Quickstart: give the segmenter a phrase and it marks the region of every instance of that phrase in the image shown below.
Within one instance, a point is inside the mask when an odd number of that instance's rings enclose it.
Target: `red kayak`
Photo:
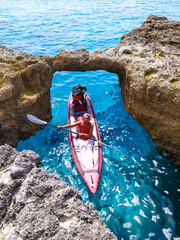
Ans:
[[[85,99],[86,103],[86,109],[78,109],[74,107],[73,99],[73,91],[70,95],[68,103],[68,123],[71,124],[75,123],[79,117],[82,117],[84,113],[89,113],[90,115],[90,122],[93,123],[93,137],[91,138],[96,139],[93,141],[92,152],[92,159],[87,158],[89,159],[82,158],[82,155],[80,151],[79,146],[77,134],[73,133],[72,132],[77,132],[77,128],[75,127],[68,130],[72,131],[69,133],[70,140],[70,143],[73,159],[78,170],[80,174],[86,183],[90,191],[94,194],[96,193],[100,175],[102,166],[102,152],[101,141],[97,122],[93,107],[90,99],[87,93],[85,91],[83,98],[83,102]],[[94,141],[97,140],[99,141]]]

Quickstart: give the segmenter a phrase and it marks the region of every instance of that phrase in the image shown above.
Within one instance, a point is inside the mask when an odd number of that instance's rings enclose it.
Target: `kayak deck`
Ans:
[[[75,112],[74,109],[72,102],[73,100],[72,94],[71,93],[69,98],[68,105],[68,123],[71,124],[76,122],[78,117],[84,116],[82,115],[87,112],[90,114],[90,121],[93,125],[93,138],[97,140],[99,141],[93,141],[92,152],[92,156],[93,156],[90,163],[87,163],[87,159],[82,158],[78,140],[77,136],[78,135],[73,133],[69,133],[71,149],[74,162],[80,174],[86,183],[90,191],[95,194],[96,193],[100,175],[102,166],[102,149],[100,141],[100,136],[97,122],[93,107],[90,99],[87,93],[85,93],[84,98],[86,100],[87,104],[87,110],[78,112]],[[77,128],[75,127],[70,129],[72,130],[70,131],[77,132]]]

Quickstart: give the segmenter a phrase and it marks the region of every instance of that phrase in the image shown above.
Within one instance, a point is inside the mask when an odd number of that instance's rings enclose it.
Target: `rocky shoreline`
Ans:
[[[150,135],[160,153],[165,153],[173,157],[179,167],[180,165],[180,82],[180,22],[170,21],[165,17],[150,16],[142,25],[140,28],[132,30],[131,32],[123,36],[116,50],[121,62],[126,66],[126,70],[125,77],[120,79],[120,83],[122,91],[123,102],[126,109],[130,114]]]
[[[109,229],[105,225],[102,221],[98,212],[94,210],[92,204],[88,202],[85,205],[81,200],[81,196],[75,187],[69,187],[67,183],[59,180],[59,177],[49,173],[40,168],[36,167],[39,163],[39,156],[30,150],[26,150],[21,152],[17,151],[9,145],[5,144],[0,147],[0,231],[0,239],[7,240],[17,240],[30,239],[57,240],[57,239],[66,240],[72,239],[79,240],[93,240],[91,239],[113,240],[117,239]]]
[[[121,40],[117,47],[112,49],[108,48],[102,53],[99,49],[91,53],[85,49],[80,49],[75,51],[65,50],[60,51],[56,56],[37,56],[17,51],[15,52],[5,47],[0,47],[0,74],[1,78],[0,83],[0,145],[7,143],[12,146],[16,146],[19,140],[24,140],[37,132],[41,127],[37,125],[30,125],[25,114],[30,113],[38,117],[48,121],[51,119],[50,91],[53,75],[57,71],[78,71],[105,70],[117,74],[121,88],[124,105],[126,109],[135,120],[149,133],[157,148],[162,153],[167,154],[180,165],[180,91],[180,56],[179,52],[180,46],[180,22],[174,21],[169,21],[164,17],[150,16],[142,25],[140,28],[133,30],[130,33],[123,35]]]
[[[26,139],[43,127],[34,124],[30,124],[25,115],[29,113],[48,121],[52,118],[51,114],[50,91],[53,75],[57,71],[76,71],[105,70],[117,74],[122,91],[122,95],[125,108],[138,123],[149,133],[160,152],[169,154],[175,160],[177,165],[180,166],[180,60],[180,22],[170,21],[164,17],[150,16],[140,27],[123,36],[117,47],[112,49],[108,48],[103,52],[99,50],[92,52],[82,49],[74,51],[66,50],[61,51],[55,56],[37,56],[17,51],[13,51],[5,47],[0,47],[0,167],[0,239],[6,240],[39,239],[104,239],[102,240],[117,239],[103,223],[98,213],[90,203],[85,204],[81,201],[81,197],[76,189],[59,180],[59,177],[49,173],[37,167],[39,163],[39,157],[32,151],[17,152],[14,148],[20,140]]]

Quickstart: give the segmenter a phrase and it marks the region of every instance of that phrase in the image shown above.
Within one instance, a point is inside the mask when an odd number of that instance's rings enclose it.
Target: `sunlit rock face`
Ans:
[[[15,147],[19,140],[27,138],[42,127],[30,124],[26,118],[26,114],[30,113],[45,120],[51,119],[50,90],[53,74],[57,71],[81,71],[104,70],[117,74],[122,91],[122,95],[125,108],[131,115],[151,136],[158,150],[162,152],[168,153],[175,158],[177,163],[180,165],[180,68],[179,64],[180,62],[180,22],[173,21],[169,21],[164,17],[150,16],[142,25],[140,28],[133,30],[129,33],[122,36],[121,40],[116,48],[108,48],[102,53],[99,49],[91,53],[85,49],[80,49],[75,51],[63,50],[54,56],[34,56],[29,54],[13,51],[3,47],[0,48],[0,144],[7,143]]]
[[[117,48],[117,54],[126,71],[124,77],[119,79],[122,90],[122,95],[125,108],[133,117],[150,135],[159,151],[169,153],[176,158],[180,166],[180,83],[180,22],[169,21],[164,17],[150,16],[142,25],[140,28],[134,30],[127,34],[123,35],[122,39]]]
[[[115,240],[117,239],[109,229],[105,225],[102,221],[98,212],[94,210],[92,204],[88,203],[84,204],[81,200],[81,196],[75,187],[71,187],[66,183],[59,180],[59,177],[49,173],[42,169],[36,167],[39,163],[39,156],[33,152],[29,150],[18,152],[10,146],[6,144],[0,147],[0,210],[0,239],[9,240],[32,239],[57,240],[62,239],[66,240],[73,239],[83,239],[89,240],[93,239],[108,240]]]
[[[35,129],[37,131],[39,126],[33,126],[27,121],[26,116],[28,112],[40,117],[42,116],[49,120],[51,117],[50,90],[53,74],[51,69],[44,59],[42,61],[40,56],[38,57],[28,54],[20,52],[15,52],[4,47],[0,47],[0,144],[7,143],[15,147],[19,139],[25,139],[33,134]]]
[[[35,56],[17,51],[13,51],[5,47],[0,47],[0,145],[7,143],[12,146],[16,146],[19,140],[23,140],[26,139],[37,132],[37,131],[43,127],[32,123],[31,125],[25,116],[29,113],[37,117],[47,121],[51,119],[50,89],[52,82],[53,74],[57,71],[85,71],[103,69],[116,73],[119,68],[120,64],[115,56],[113,51],[109,50],[108,54],[97,51],[93,53],[91,53],[84,49],[81,49],[73,52],[68,50],[58,52],[60,53],[53,57],[45,56]]]

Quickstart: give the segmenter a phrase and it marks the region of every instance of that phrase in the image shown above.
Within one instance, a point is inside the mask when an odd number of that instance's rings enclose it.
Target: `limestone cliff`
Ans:
[[[81,49],[74,51],[66,50],[60,51],[57,55],[52,57],[46,56],[35,56],[28,54],[18,52],[14,52],[4,47],[0,48],[0,144],[7,143],[15,146],[19,140],[24,139],[35,133],[40,127],[36,125],[30,125],[26,118],[26,114],[30,113],[47,120],[51,118],[50,93],[51,82],[53,75],[56,71],[87,71],[100,69],[118,74],[119,82],[122,89],[122,95],[125,108],[141,125],[151,136],[159,151],[169,153],[175,158],[180,166],[180,65],[180,55],[179,51],[180,47],[180,22],[170,21],[163,17],[150,16],[142,25],[141,27],[132,31],[128,34],[123,35],[121,40],[116,49],[107,48],[103,53],[99,49],[91,53],[85,49]]]
[[[130,32],[130,33],[123,36],[116,50],[119,60],[123,65],[126,70],[124,77],[119,79],[122,91],[122,95],[125,108],[135,120],[139,122],[142,127],[149,133],[159,151],[169,153],[174,156],[180,166],[180,22],[169,21],[164,17],[151,16],[143,23],[141,27]]]
[[[26,114],[30,112],[37,116],[45,118],[48,120],[52,117],[51,116],[50,91],[49,90],[51,86],[51,82],[53,75],[51,67],[47,64],[45,60],[41,61],[41,56],[37,57],[32,55],[20,52],[15,52],[4,47],[0,47],[0,145],[6,143],[10,144],[13,146],[17,145],[18,140],[25,139],[30,136],[39,129],[39,126],[35,125],[32,127],[29,123],[26,118]]]
[[[94,239],[105,240],[115,240],[117,239],[110,230],[106,228],[100,217],[98,212],[94,210],[92,205],[89,203],[84,204],[81,200],[81,196],[75,188],[76,187],[69,187],[67,183],[60,181],[58,176],[56,176],[36,167],[39,162],[39,157],[33,151],[28,151],[18,152],[7,144],[0,146],[0,210],[0,239],[7,240],[21,240],[26,239],[30,240],[34,239],[38,240],[68,240],[72,239],[77,240],[90,240]]]

